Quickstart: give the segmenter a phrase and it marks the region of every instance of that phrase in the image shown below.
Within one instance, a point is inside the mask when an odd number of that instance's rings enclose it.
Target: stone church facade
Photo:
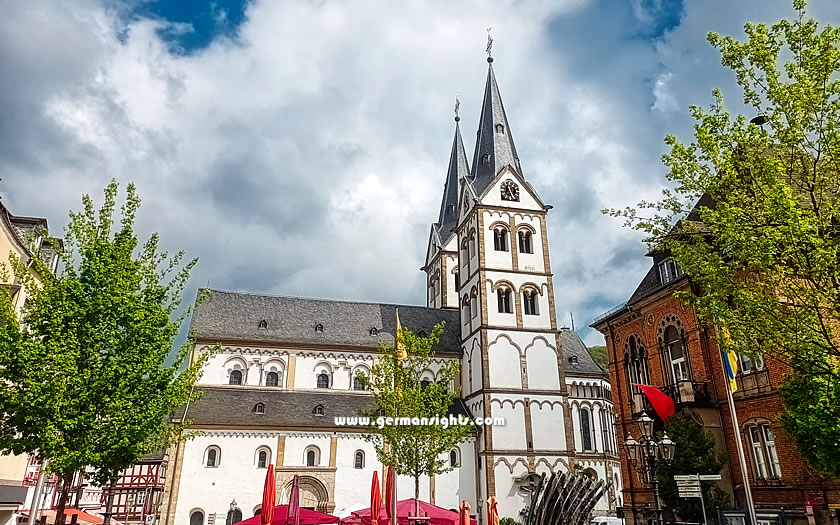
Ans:
[[[431,225],[425,265],[428,291],[426,307],[399,306],[401,324],[416,333],[429,331],[442,320],[447,328],[436,352],[441,360],[461,360],[461,375],[453,386],[462,396],[453,413],[503,419],[506,424],[481,427],[474,438],[449,451],[450,472],[421,480],[420,498],[446,508],[454,508],[467,499],[483,523],[486,498],[496,495],[501,515],[517,518],[529,502],[529,492],[539,474],[554,471],[578,471],[613,483],[595,511],[606,515],[622,504],[610,383],[573,330],[557,327],[546,220],[549,209],[523,175],[490,59],[473,161],[468,164],[458,118],[438,221]],[[211,357],[200,381],[201,398],[182,413],[199,433],[170,452],[171,467],[161,520],[164,525],[210,525],[258,513],[266,464],[277,465],[277,493],[282,495],[296,473],[302,479],[302,506],[342,516],[369,502],[369,482],[374,471],[385,472],[361,429],[338,424],[334,417],[354,416],[372,404],[371,396],[354,377],[370,371],[380,340],[394,344],[396,305],[258,295],[210,290],[208,300],[196,306],[191,328],[196,337],[195,356],[220,343],[222,350]],[[399,477],[398,498],[414,497],[413,479]],[[423,379],[434,380],[436,371],[433,366]]]

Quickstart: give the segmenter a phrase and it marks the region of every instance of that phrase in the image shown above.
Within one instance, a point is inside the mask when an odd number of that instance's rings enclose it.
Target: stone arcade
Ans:
[[[593,361],[575,332],[557,327],[549,253],[546,215],[550,209],[524,177],[490,59],[472,167],[468,165],[457,116],[454,139],[438,221],[431,226],[424,270],[428,277],[427,307],[400,306],[400,321],[413,332],[428,331],[439,321],[447,321],[447,330],[437,350],[441,359],[461,359],[462,373],[455,386],[463,394],[457,410],[474,415],[505,418],[507,425],[485,427],[475,438],[450,451],[446,459],[455,468],[449,473],[421,480],[421,498],[446,508],[456,508],[462,499],[468,500],[483,522],[486,498],[496,495],[501,515],[516,518],[527,505],[533,481],[541,472],[577,470],[615,483],[595,509],[605,515],[622,504],[610,386],[604,373]],[[266,465],[276,464],[278,495],[283,493],[296,473],[302,478],[302,506],[338,515],[368,505],[371,473],[383,470],[371,445],[354,429],[336,425],[333,417],[354,415],[372,400],[354,378],[357,371],[369,372],[380,339],[393,344],[395,305],[258,295],[210,290],[209,300],[196,308],[191,327],[197,338],[194,353],[201,353],[220,341],[223,350],[212,357],[199,384],[204,396],[188,408],[187,417],[201,433],[170,452],[171,466],[161,519],[164,525],[211,525],[253,515],[259,511]],[[398,497],[413,497],[413,479],[399,477]],[[430,368],[425,379],[434,380],[436,371]]]

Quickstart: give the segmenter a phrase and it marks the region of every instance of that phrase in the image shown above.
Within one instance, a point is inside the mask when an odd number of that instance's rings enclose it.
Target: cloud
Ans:
[[[10,3],[0,21],[0,167],[4,202],[16,213],[48,217],[55,230],[64,226],[68,209],[78,209],[82,192],[98,197],[109,178],[136,182],[144,200],[138,224],[144,234],[160,231],[164,247],[200,257],[189,294],[199,285],[258,292],[424,304],[425,287],[421,267],[430,222],[436,220],[453,131],[453,93],[461,93],[461,122],[467,148],[472,148],[486,72],[484,49],[485,27],[494,26],[494,65],[526,177],[554,210],[548,216],[558,312],[574,311],[577,327],[629,296],[649,266],[639,236],[596,211],[657,197],[664,181],[662,136],[671,131],[687,139],[691,128],[685,105],[707,102],[713,86],[728,87],[732,103],[740,101],[731,77],[704,39],[710,29],[740,36],[745,19],[771,21],[792,12],[787,1],[635,2],[627,5],[596,0],[464,2],[438,0],[397,2],[220,2],[199,15],[156,9],[168,2],[56,1]],[[808,6],[827,21],[840,15],[830,0]],[[601,334],[582,329],[588,344],[600,344]]]

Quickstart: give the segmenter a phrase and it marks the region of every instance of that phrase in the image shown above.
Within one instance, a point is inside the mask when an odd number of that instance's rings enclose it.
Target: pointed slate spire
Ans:
[[[456,125],[455,133],[443,195],[438,222],[437,221],[438,231],[442,241],[446,242],[452,234],[451,230],[456,226],[458,217],[459,181],[469,176],[469,169],[459,124],[460,118],[458,114],[459,101],[456,99],[455,119]]]
[[[493,58],[488,56],[488,72],[475,149],[471,177],[474,188],[477,194],[481,195],[498,174],[506,165],[510,165],[521,175],[521,168],[500,95],[492,64]]]

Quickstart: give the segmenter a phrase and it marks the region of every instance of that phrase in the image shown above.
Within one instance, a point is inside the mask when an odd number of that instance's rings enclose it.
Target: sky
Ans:
[[[437,219],[454,128],[453,104],[458,93],[465,143],[471,160],[486,75],[486,29],[492,26],[494,67],[525,177],[552,208],[547,220],[559,326],[568,325],[572,313],[577,331],[588,345],[604,344],[602,335],[587,326],[595,316],[628,299],[651,264],[640,235],[599,210],[656,199],[667,182],[661,161],[666,133],[691,140],[690,104],[709,105],[713,87],[721,88],[730,111],[745,111],[732,74],[705,40],[709,30],[742,38],[745,21],[770,23],[793,14],[790,0],[499,0],[495,1],[269,0],[47,0],[6,4],[0,26],[0,196],[14,214],[48,218],[53,235],[62,232],[70,210],[79,210],[83,193],[100,202],[107,181],[135,182],[143,200],[137,227],[142,238],[159,231],[163,248],[200,258],[184,298],[191,303],[199,286],[248,292],[425,305],[424,257],[430,223]],[[833,0],[810,0],[809,13],[823,23],[840,24],[840,4]]]

